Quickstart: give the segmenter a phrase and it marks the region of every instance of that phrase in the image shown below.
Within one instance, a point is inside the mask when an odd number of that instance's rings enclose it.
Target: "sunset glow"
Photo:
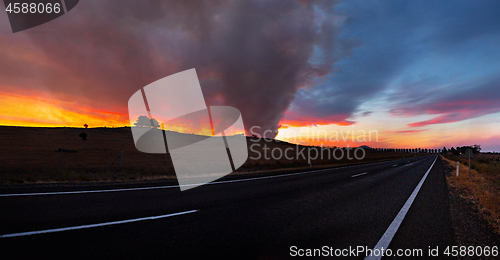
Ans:
[[[113,6],[101,3],[98,8],[108,13],[109,17],[94,17],[95,4],[81,5],[77,11],[38,27],[12,34],[6,13],[0,12],[0,73],[0,125],[50,127],[119,127],[131,126],[127,103],[132,94],[154,81],[195,67],[207,106],[231,106],[240,110],[246,135],[254,134],[307,145],[397,148],[435,148],[480,144],[484,151],[500,151],[500,53],[498,49],[500,23],[495,8],[461,2],[449,7],[430,1],[426,4],[404,3],[397,4],[348,1],[326,7],[291,1],[279,7],[259,2],[254,3],[205,6],[203,18],[188,5],[179,3],[173,8],[158,5],[165,12],[158,16],[131,15],[132,10],[150,10],[144,7],[118,10]],[[169,130],[190,133],[211,133],[206,124],[178,120],[176,126],[164,126]],[[229,134],[241,134],[244,129],[237,129]],[[249,131],[254,126],[260,127],[256,133]],[[161,109],[168,109],[170,104],[162,104]],[[161,115],[153,115],[163,124]],[[475,14],[464,17],[463,13]]]
[[[129,125],[128,119],[128,115],[110,111],[96,111],[91,108],[79,107],[74,104],[63,102],[61,100],[41,98],[37,96],[26,96],[11,94],[0,94],[0,125],[26,126],[37,127],[81,127],[85,124],[95,127],[112,126],[116,127]]]

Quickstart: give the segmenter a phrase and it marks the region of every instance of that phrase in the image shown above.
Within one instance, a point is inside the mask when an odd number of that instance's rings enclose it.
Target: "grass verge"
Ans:
[[[475,202],[479,211],[488,223],[492,225],[497,233],[500,234],[500,165],[484,160],[481,157],[475,158],[471,161],[471,178],[469,181],[469,170],[468,161],[466,158],[457,156],[446,156],[442,158],[451,165],[453,170],[447,175],[447,180],[450,186],[456,189],[460,195]],[[456,172],[457,162],[459,162],[459,175],[456,177]]]

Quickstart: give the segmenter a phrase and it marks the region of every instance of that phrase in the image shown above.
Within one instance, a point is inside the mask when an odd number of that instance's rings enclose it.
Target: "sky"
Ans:
[[[153,1],[83,0],[70,12],[48,23],[17,33],[12,33],[6,13],[0,11],[0,125],[43,126],[130,126],[127,108],[128,99],[140,88],[169,75],[195,67],[207,105],[224,105],[239,108],[248,135],[255,134],[298,143],[331,146],[365,146],[390,148],[436,148],[480,144],[484,151],[500,151],[500,28],[500,1],[377,1],[373,0],[321,1],[243,1],[229,0],[207,1]]]

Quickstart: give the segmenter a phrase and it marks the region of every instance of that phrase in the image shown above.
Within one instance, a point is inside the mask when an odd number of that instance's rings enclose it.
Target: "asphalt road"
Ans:
[[[389,247],[395,255],[397,249],[422,249],[424,257],[428,255],[428,249],[439,247],[441,257],[445,247],[455,245],[445,181],[440,159],[432,155],[417,158],[309,172],[228,176],[211,184],[181,192],[174,182],[120,186],[28,188],[1,190],[0,201],[0,259],[52,259],[56,258],[73,259],[139,259],[281,259],[308,252],[298,249],[345,249],[361,247],[372,250],[400,215],[401,210],[425,175],[428,174],[392,239]],[[345,258],[363,259],[366,254],[351,255]]]

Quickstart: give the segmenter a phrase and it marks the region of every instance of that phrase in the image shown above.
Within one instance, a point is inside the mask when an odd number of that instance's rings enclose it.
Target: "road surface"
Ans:
[[[435,155],[323,170],[274,174],[264,173],[226,177],[211,184],[181,192],[174,181],[165,181],[161,183],[86,187],[37,187],[0,190],[0,259],[53,258],[78,259],[114,258],[119,259],[207,259],[283,259],[328,249],[330,253],[347,253],[347,249],[372,249],[387,242],[394,255],[398,249],[422,249],[423,256],[427,256],[429,248],[439,247],[441,257],[445,248],[456,244],[452,227],[448,198],[441,160]],[[351,250],[346,258],[363,259],[367,256],[362,253],[353,255]]]

